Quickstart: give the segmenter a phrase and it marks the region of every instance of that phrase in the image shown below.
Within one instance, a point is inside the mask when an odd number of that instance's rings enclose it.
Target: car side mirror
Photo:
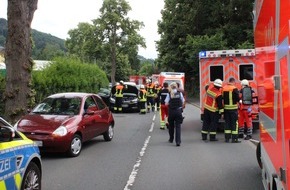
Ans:
[[[8,142],[12,141],[15,135],[15,134],[14,130],[7,127],[1,127],[0,130],[0,142]]]
[[[86,110],[88,111],[85,111],[84,115],[94,115],[94,111],[90,110]]]

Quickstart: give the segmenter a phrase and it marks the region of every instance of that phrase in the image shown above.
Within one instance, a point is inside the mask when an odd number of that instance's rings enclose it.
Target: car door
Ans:
[[[21,175],[20,170],[21,172],[20,163],[21,163],[24,156],[22,155],[16,155],[14,151],[18,149],[14,147],[18,147],[21,146],[21,141],[17,140],[7,141],[5,135],[5,130],[9,129],[0,127],[0,189],[5,189],[14,190],[18,189],[17,186],[20,186],[21,180]]]
[[[98,135],[106,131],[107,131],[109,125],[110,125],[109,121],[111,112],[110,111],[108,107],[106,105],[102,100],[100,97],[93,95],[95,96],[93,96],[98,108],[98,111],[97,109],[96,113],[99,117],[99,128]]]

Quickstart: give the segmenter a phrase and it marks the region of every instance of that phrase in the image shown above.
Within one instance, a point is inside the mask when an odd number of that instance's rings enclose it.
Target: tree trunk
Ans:
[[[3,96],[5,103],[5,117],[9,122],[14,122],[18,119],[24,114],[25,114],[28,107],[29,102],[31,99],[31,74],[33,62],[31,58],[32,47],[31,30],[31,24],[35,10],[37,9],[38,0],[8,0],[8,33],[6,43],[5,51],[6,73],[6,86],[5,91]]]

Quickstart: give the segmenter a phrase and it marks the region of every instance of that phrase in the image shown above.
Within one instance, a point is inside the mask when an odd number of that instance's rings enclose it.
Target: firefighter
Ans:
[[[122,80],[118,83],[116,83],[115,101],[114,110],[117,114],[118,113],[122,112],[122,108],[123,94],[124,86],[124,82]]]
[[[210,86],[206,92],[206,99],[204,105],[204,116],[202,129],[201,133],[202,137],[202,140],[207,140],[207,136],[209,132],[209,135],[210,141],[217,141],[216,134],[219,119],[223,113],[223,107],[222,86],[222,82],[220,79],[216,79],[213,84],[213,86]]]
[[[169,94],[167,94],[165,101],[165,105],[168,105],[169,109],[168,112],[169,132],[169,142],[172,143],[174,139],[174,130],[175,132],[175,138],[176,146],[180,146],[181,142],[181,125],[183,121],[182,114],[182,107],[185,101],[183,96],[182,93],[177,90],[177,84],[174,82],[170,84],[171,89]]]
[[[160,129],[165,129],[165,125],[166,125],[168,129],[169,125],[167,121],[168,117],[168,107],[169,106],[165,105],[165,100],[168,94],[169,94],[168,84],[169,83],[165,82],[164,81],[163,86],[161,90],[158,94],[158,99],[160,100],[161,108],[160,113],[161,111],[160,116]]]
[[[237,143],[242,142],[238,140],[238,109],[239,95],[239,91],[237,87],[235,85],[235,79],[231,77],[229,80],[229,83],[224,86],[223,89],[224,112],[225,127],[224,131],[225,135],[225,142],[227,142],[228,143],[230,139],[232,139],[232,143]]]
[[[147,97],[146,95],[147,93],[145,89],[144,85],[140,85],[140,90],[138,94],[138,97],[140,109],[140,114],[146,114],[146,107]]]
[[[248,140],[252,138],[252,129],[253,131],[252,122],[252,106],[253,102],[252,101],[252,97],[254,96],[254,92],[250,86],[249,83],[249,81],[245,79],[244,78],[241,82],[242,89],[240,91],[239,112],[238,122],[239,126],[239,137],[243,138],[245,131],[246,133],[245,140]],[[246,125],[246,131],[245,128],[245,123]]]
[[[154,100],[155,92],[155,88],[154,84],[153,84],[151,79],[148,79],[147,81],[147,85],[146,89],[147,93],[147,112],[150,113],[151,108],[153,112],[155,111]]]
[[[155,89],[154,100],[156,107],[157,111],[161,110],[160,109],[160,97],[159,99],[158,95],[162,88],[161,87],[158,82],[159,81],[155,81],[154,85],[155,83]]]

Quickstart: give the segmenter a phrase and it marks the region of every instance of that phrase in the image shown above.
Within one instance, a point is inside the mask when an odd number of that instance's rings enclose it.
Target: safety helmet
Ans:
[[[151,80],[149,79],[146,80],[147,83],[151,83]]]
[[[246,79],[244,79],[241,81],[241,85],[244,86],[249,86],[249,81]]]
[[[116,85],[120,85],[119,81],[118,83],[117,81]]]
[[[140,89],[144,89],[145,88],[144,85],[140,85]]]
[[[155,85],[159,85],[158,81],[155,81],[154,83]]]
[[[214,86],[221,87],[222,87],[222,80],[220,79],[216,79],[214,82]]]
[[[122,80],[120,80],[120,84],[124,84],[124,81]]]

